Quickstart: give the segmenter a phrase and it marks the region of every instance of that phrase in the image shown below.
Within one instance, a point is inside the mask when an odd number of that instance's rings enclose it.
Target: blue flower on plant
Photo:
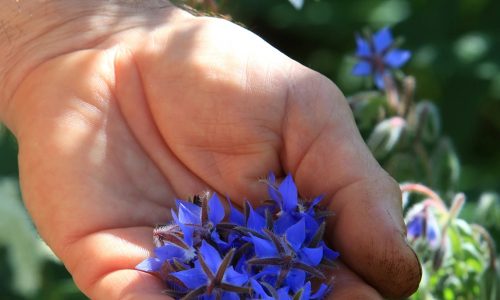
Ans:
[[[410,241],[414,241],[421,238],[425,240],[428,244],[431,249],[438,249],[440,245],[440,228],[437,221],[435,214],[432,209],[425,203],[419,203],[414,206],[410,210],[407,215],[407,236]]]
[[[357,46],[356,55],[360,60],[354,67],[352,71],[355,76],[373,76],[375,84],[379,89],[384,89],[385,85],[384,77],[391,76],[390,69],[398,69],[404,65],[411,57],[411,52],[407,50],[398,49],[394,47],[394,41],[390,29],[386,27],[383,28],[368,39],[364,39],[358,35],[356,37],[356,42]]]

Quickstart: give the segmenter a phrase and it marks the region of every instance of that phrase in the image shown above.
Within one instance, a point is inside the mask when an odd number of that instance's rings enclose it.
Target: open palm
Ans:
[[[372,285],[386,296],[397,297],[413,292],[419,282],[420,272],[416,258],[405,244],[398,187],[380,168],[362,142],[343,96],[330,81],[286,57],[251,33],[226,21],[188,16],[182,22],[135,26],[112,34],[89,49],[71,51],[48,60],[34,69],[18,88],[14,98],[23,119],[14,130],[19,140],[21,183],[26,204],[42,236],[66,265],[80,288],[92,299],[164,299],[161,282],[155,276],[134,270],[134,266],[148,255],[153,246],[151,234],[153,225],[168,221],[175,196],[182,198],[209,189],[227,195],[237,203],[247,199],[257,202],[265,196],[266,187],[257,181],[272,170],[280,176],[292,173],[304,197],[326,194],[336,215],[330,222],[328,234],[335,249],[341,253],[342,262],[336,274],[334,294],[342,299],[378,297]]]

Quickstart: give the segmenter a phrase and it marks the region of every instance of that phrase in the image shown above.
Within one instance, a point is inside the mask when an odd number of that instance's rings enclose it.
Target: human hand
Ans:
[[[134,270],[134,266],[148,255],[153,246],[151,239],[152,225],[166,222],[175,197],[183,198],[207,189],[216,191],[241,204],[244,198],[256,201],[265,197],[266,186],[256,181],[272,171],[281,176],[292,172],[303,197],[325,194],[336,216],[331,218],[328,231],[334,249],[341,253],[341,262],[336,273],[331,299],[372,299],[407,296],[418,287],[420,270],[416,256],[406,244],[402,218],[399,187],[378,165],[362,141],[343,96],[328,79],[288,58],[251,33],[226,21],[191,16],[171,7],[161,9],[125,11],[134,16],[80,44],[70,44],[60,39],[51,44],[52,54],[39,59],[36,66],[25,63],[26,71],[16,85],[3,108],[3,116],[18,138],[21,182],[26,204],[42,237],[62,260],[84,293],[94,299],[166,299],[161,293],[162,283],[152,275]],[[67,23],[65,32],[78,32],[77,23]],[[53,42],[45,35],[38,40],[39,45]]]

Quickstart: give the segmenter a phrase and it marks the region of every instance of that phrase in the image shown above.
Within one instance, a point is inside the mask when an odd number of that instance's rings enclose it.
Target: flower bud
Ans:
[[[443,191],[453,190],[457,185],[460,175],[460,163],[457,155],[451,142],[448,138],[441,138],[437,147],[432,154],[431,161],[431,166],[432,170],[431,175],[432,185],[441,187]]]
[[[371,134],[367,141],[369,147],[376,158],[379,159],[384,157],[392,150],[393,150],[398,143],[406,126],[406,122],[403,118],[399,117],[393,117],[388,119],[384,120],[377,125],[374,130]]]
[[[421,138],[424,142],[431,143],[437,140],[441,133],[441,124],[440,115],[438,109],[435,104],[429,101],[422,101],[415,105],[415,112],[417,133],[417,137]]]

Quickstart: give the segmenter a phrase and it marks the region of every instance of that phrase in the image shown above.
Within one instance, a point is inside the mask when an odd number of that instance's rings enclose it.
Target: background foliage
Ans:
[[[416,99],[428,99],[437,105],[441,118],[442,132],[448,136],[452,142],[460,160],[461,174],[455,189],[467,195],[468,203],[461,215],[465,219],[482,224],[491,232],[499,250],[500,232],[500,197],[500,96],[500,20],[498,16],[500,1],[490,0],[332,0],[306,0],[303,9],[297,10],[285,0],[220,0],[220,13],[231,15],[234,21],[239,22],[294,59],[320,72],[334,81],[347,96],[371,86],[369,80],[352,76],[351,69],[356,60],[353,55],[355,48],[354,33],[368,29],[375,30],[388,25],[392,26],[394,35],[404,37],[403,48],[413,50],[413,58],[404,69],[406,74],[411,74],[417,78]],[[62,266],[50,259],[43,259],[40,269],[40,290],[14,290],[16,270],[9,267],[8,254],[14,245],[5,238],[0,238],[0,299],[85,299],[74,286]],[[14,138],[4,129],[0,129],[0,178],[17,178],[16,146]],[[10,185],[16,185],[15,181],[10,180]],[[5,229],[4,223],[0,228]]]

